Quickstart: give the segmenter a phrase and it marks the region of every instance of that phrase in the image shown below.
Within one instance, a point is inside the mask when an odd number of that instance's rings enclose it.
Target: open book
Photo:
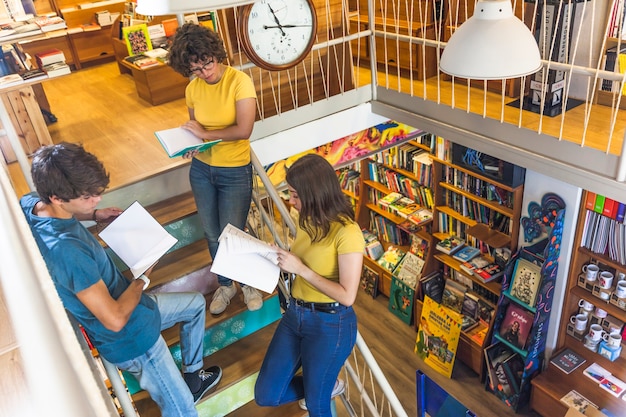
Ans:
[[[211,268],[212,272],[271,294],[277,286],[280,272],[278,265],[276,249],[267,243],[256,238],[233,226],[229,223],[224,229],[219,238],[219,247]]]
[[[155,131],[155,135],[167,153],[170,158],[179,157],[190,151],[195,150],[202,152],[222,141],[220,140],[205,142],[201,139],[197,137],[191,132],[180,127],[178,127],[159,131]]]
[[[139,277],[179,241],[165,230],[140,203],[135,202],[98,234],[100,237],[129,268],[134,278]]]

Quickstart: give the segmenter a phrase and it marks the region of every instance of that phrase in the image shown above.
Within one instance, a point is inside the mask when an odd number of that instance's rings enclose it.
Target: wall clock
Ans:
[[[284,70],[293,67],[303,60],[309,53],[314,43],[317,30],[317,19],[314,5],[312,0],[260,0],[252,4],[240,8],[239,23],[238,27],[244,53],[254,64],[261,68],[272,71]]]

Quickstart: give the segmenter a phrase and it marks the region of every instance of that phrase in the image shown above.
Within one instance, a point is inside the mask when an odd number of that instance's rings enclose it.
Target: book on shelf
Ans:
[[[431,220],[432,220],[432,211],[425,208],[420,208],[407,216],[408,220],[413,223],[419,226]]]
[[[472,329],[478,325],[478,321],[475,319],[471,317],[465,315],[461,315],[462,319],[461,328],[462,331],[466,332]]]
[[[499,379],[496,370],[499,364],[514,354],[512,350],[503,343],[496,342],[484,349],[486,369],[486,376],[489,387],[496,394],[500,393],[504,390],[499,385]]]
[[[416,288],[417,282],[421,276],[422,271],[425,264],[425,261],[416,255],[410,252],[406,252],[402,259],[393,271],[392,275],[402,281],[407,285],[414,289]]]
[[[476,275],[475,272],[477,269],[481,269],[488,266],[491,263],[488,259],[482,256],[477,256],[468,261],[463,262],[459,265],[461,269],[469,275]]]
[[[18,74],[16,73],[12,73],[14,74],[3,75],[5,76],[0,77],[0,88],[4,88],[22,84],[25,82],[23,78]]]
[[[396,246],[391,245],[387,249],[382,255],[376,262],[383,268],[391,272],[394,270],[405,254],[404,250]]]
[[[569,407],[574,409],[584,415],[586,414],[588,409],[591,408],[597,409],[599,407],[575,390],[571,390],[560,399],[560,401]]]
[[[65,29],[67,26],[65,21],[59,16],[47,16],[37,16],[33,18],[34,22],[38,25],[42,32],[52,32],[50,31]]]
[[[415,297],[415,288],[408,285],[394,276],[392,276],[388,308],[390,311],[404,322],[409,325],[412,323]]]
[[[410,244],[409,251],[415,254],[419,257],[423,259],[427,259],[428,252],[430,244],[429,240],[419,236],[416,234],[411,234],[411,240]]]
[[[397,199],[389,204],[389,208],[397,215],[404,218],[408,218],[408,216],[418,210],[420,206],[413,200],[404,196]]]
[[[203,152],[222,141],[218,140],[206,142],[199,138],[189,131],[180,127],[173,128],[159,131],[155,131],[155,135],[170,158],[181,156],[191,151]]]
[[[526,259],[518,257],[514,270],[509,290],[509,294],[531,307],[534,307],[541,283],[541,267]]]
[[[141,54],[148,50],[152,50],[152,46],[147,27],[145,23],[128,26],[122,28],[122,35],[127,47],[128,55],[134,55]]]
[[[401,193],[395,192],[391,192],[378,200],[378,205],[385,208],[389,207],[392,203],[399,199],[403,197]]]
[[[138,202],[134,202],[99,233],[100,237],[108,246],[129,268],[134,278],[138,278],[153,265],[171,248],[179,241],[174,237]]]
[[[446,238],[445,238],[438,242],[436,246],[436,249],[446,254],[452,255],[459,250],[465,245],[465,241],[457,236],[451,236]]]
[[[421,228],[421,227],[407,219],[407,220],[403,221],[402,223],[398,224],[398,228],[410,234],[413,234],[418,232]]]
[[[66,58],[63,51],[59,49],[54,48],[35,54],[35,59],[38,67],[41,68],[48,65],[56,63],[66,63]]]
[[[521,382],[524,370],[524,362],[522,357],[517,352],[502,361],[497,366],[496,372],[499,376],[500,379],[504,379],[510,388],[510,395],[519,394],[521,387]]]
[[[478,305],[479,297],[469,291],[465,291],[464,297],[462,306],[461,313],[462,314],[476,320],[478,316]]]
[[[504,270],[496,263],[489,263],[488,265],[474,269],[473,273],[475,277],[481,280],[482,282],[487,283],[498,279],[504,274]]]
[[[365,250],[367,256],[373,260],[378,261],[376,260],[380,259],[384,252],[384,248],[379,240],[375,240],[368,243],[366,243]]]
[[[520,349],[525,350],[534,319],[534,314],[514,302],[510,302],[506,307],[506,311],[501,323],[499,334],[502,339],[508,342],[512,345]]]
[[[489,329],[488,325],[483,322],[479,320],[477,323],[477,325],[466,331],[468,335],[474,342],[480,346],[483,346],[485,340]]]
[[[480,255],[481,251],[477,248],[470,246],[465,246],[453,254],[453,258],[461,262],[467,262]]]
[[[441,303],[443,305],[458,313],[461,313],[464,299],[465,293],[467,289],[466,287],[450,279],[447,279],[444,286]]]
[[[157,66],[161,66],[164,64],[163,63],[155,58],[151,58],[146,56],[146,57],[134,61],[133,64],[141,69],[144,69]]]
[[[436,271],[423,277],[420,281],[421,290],[421,294],[425,297],[427,296],[437,303],[440,304],[442,300],[443,291],[445,283],[445,280],[442,275],[439,271]]]
[[[598,383],[600,387],[615,397],[619,397],[626,389],[626,383],[613,375],[607,370],[596,363],[593,363],[583,371],[584,375]]]
[[[48,77],[48,76],[45,72],[38,68],[34,68],[19,74],[24,79],[24,81],[35,81],[45,79],[49,78]]]
[[[379,276],[378,272],[372,269],[365,265],[364,264],[361,276],[360,284],[365,293],[369,295],[373,298],[376,298],[378,294],[378,288]]]
[[[586,362],[586,359],[571,349],[567,348],[551,357],[550,362],[563,372],[569,374]]]
[[[495,311],[494,307],[487,302],[479,298],[478,303],[478,307],[477,316],[479,320],[483,321],[486,325],[490,325],[494,315]]]
[[[50,64],[42,67],[41,69],[46,73],[49,78],[70,74],[71,70],[69,65],[65,63],[58,62],[56,63]]]

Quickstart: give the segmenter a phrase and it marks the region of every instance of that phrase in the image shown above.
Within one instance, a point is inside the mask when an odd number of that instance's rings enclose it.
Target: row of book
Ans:
[[[392,191],[400,193],[419,203],[422,206],[432,209],[434,200],[430,183],[421,183],[411,178],[405,176],[374,162],[368,163],[369,178],[373,181],[383,184]]]
[[[436,140],[434,156],[440,160],[447,161],[452,161],[453,150],[453,146],[452,142],[437,135]]]
[[[382,216],[377,214],[374,212],[370,212],[370,230],[386,242],[397,245],[405,246],[409,244],[409,240],[407,234],[397,227],[395,223]]]
[[[626,224],[592,211],[587,210],[586,214],[583,235],[581,241],[581,245],[595,253],[608,256],[612,260],[617,262],[622,265],[626,265]]]
[[[513,193],[466,173],[451,166],[444,166],[444,178],[446,182],[479,197],[495,202],[509,208],[513,208]]]
[[[602,195],[591,192],[588,191],[586,195],[585,208],[596,212],[619,222],[624,222],[626,214],[626,204],[620,202],[609,198]]]
[[[357,197],[360,195],[360,190],[359,186],[360,182],[360,172],[352,168],[346,168],[338,171],[337,174],[340,185],[342,189],[348,191]]]
[[[612,3],[611,11],[609,17],[607,28],[607,36],[611,37],[616,38],[626,39],[626,9],[624,6],[624,0],[617,0]]]
[[[432,184],[432,160],[430,157],[430,152],[423,148],[410,143],[406,143],[397,147],[398,161],[397,167],[412,173],[424,184]]]
[[[483,254],[479,248],[471,246],[465,244],[465,241],[455,236],[451,236],[439,241],[436,246],[436,249],[443,253],[450,255],[461,263],[460,267],[467,275],[475,277],[484,283],[490,282],[499,279],[502,275],[504,271],[504,265],[498,262],[489,254]]]
[[[37,66],[32,65],[26,56],[20,57],[19,48],[12,47],[11,57],[13,57],[13,62],[19,58],[21,64],[19,68],[11,67],[10,71],[17,71],[13,72],[5,73],[7,63],[8,59],[5,53],[0,61],[0,68],[3,74],[0,78],[0,88],[9,87],[22,84],[28,81],[30,82],[54,77],[71,73],[69,65],[65,61],[65,57],[63,51],[56,49],[49,50],[36,54],[36,60]]]
[[[465,196],[449,190],[445,193],[446,205],[458,213],[467,218],[488,225],[490,229],[499,231],[507,235],[510,230],[512,219],[504,214],[491,208],[481,204]]]
[[[419,226],[432,219],[432,212],[426,208],[422,207],[417,203],[415,201],[396,192],[392,192],[377,200],[377,205],[382,209],[408,220],[418,226]]]

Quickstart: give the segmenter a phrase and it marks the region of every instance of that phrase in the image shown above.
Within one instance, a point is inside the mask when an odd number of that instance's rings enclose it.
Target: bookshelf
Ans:
[[[569,276],[566,284],[563,308],[563,316],[558,331],[557,352],[568,347],[586,360],[584,364],[569,374],[564,373],[550,362],[547,367],[539,376],[532,380],[531,407],[542,415],[564,416],[568,408],[559,400],[571,390],[575,390],[600,408],[615,416],[623,416],[626,402],[609,394],[584,375],[583,371],[592,363],[596,363],[622,381],[626,381],[626,359],[623,352],[614,362],[584,346],[584,338],[588,330],[576,333],[569,325],[569,317],[580,312],[579,301],[585,300],[607,312],[606,318],[600,318],[591,312],[589,323],[600,323],[605,330],[619,326],[623,335],[626,318],[626,300],[617,299],[614,295],[617,277],[626,273],[626,264],[621,250],[622,258],[608,249],[608,240],[605,246],[601,240],[615,238],[620,234],[611,231],[613,227],[623,227],[623,217],[618,217],[622,203],[617,201],[618,211],[613,200],[600,197],[589,191],[584,191],[581,199]],[[587,282],[582,270],[583,266],[594,262],[603,270],[612,271],[616,277],[611,288],[607,291],[610,295],[607,299],[601,298],[600,292],[596,285]]]
[[[395,191],[414,201],[422,208],[432,208],[432,193],[430,185],[431,178],[429,164],[430,143],[432,135],[424,134],[373,155],[369,158],[360,161],[360,179],[358,186],[360,191],[357,204],[356,217],[360,227],[376,234],[385,251],[391,244],[405,251],[409,250],[412,234],[397,227],[408,220],[392,208],[383,206],[379,200]],[[389,297],[392,283],[392,272],[382,267],[373,259],[364,254],[364,265],[379,274],[379,293]],[[430,221],[424,221],[415,233],[421,239],[431,242]],[[413,161],[412,155],[427,156],[427,163]],[[425,274],[431,271],[430,262],[426,258],[426,264],[422,273]]]
[[[611,87],[616,85],[621,88],[621,85],[618,81],[600,80],[599,87],[596,92],[596,102],[603,105],[612,106],[616,103],[619,97],[620,93],[619,91],[611,91]],[[622,51],[626,52],[625,40],[612,37],[607,37],[606,42],[604,56],[605,63],[613,59],[613,70],[619,67],[617,55],[620,53],[616,50],[621,47]],[[626,109],[626,100],[622,97],[619,108],[623,110]],[[615,55],[611,56],[611,50],[615,49]],[[610,69],[605,67],[605,71]]]
[[[433,158],[434,198],[432,235],[437,243],[453,235],[463,239],[467,245],[479,248],[485,258],[493,261],[492,251],[496,248],[506,248],[512,252],[517,249],[523,192],[524,170],[518,167],[485,155],[480,155],[483,165],[472,164],[467,158],[463,158],[467,148],[439,138],[439,145]],[[497,302],[502,292],[502,284],[497,280],[486,282],[461,268],[462,262],[443,252],[435,251],[433,257],[434,261],[441,269],[445,279],[459,282],[466,287],[469,294],[475,296],[495,311]],[[457,354],[457,359],[465,363],[482,378],[485,372],[484,361],[484,350],[492,336],[494,320],[480,322],[479,328],[474,327],[461,332]],[[480,171],[481,167],[494,166],[493,170]],[[479,331],[483,331],[484,338],[474,336]]]

